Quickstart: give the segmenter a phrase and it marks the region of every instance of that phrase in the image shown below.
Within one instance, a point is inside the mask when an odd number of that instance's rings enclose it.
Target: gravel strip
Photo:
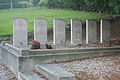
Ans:
[[[15,76],[10,70],[11,69],[8,69],[0,60],[0,80],[17,80]]]
[[[63,67],[63,69],[64,69],[69,72],[71,72],[76,75],[79,79],[80,80],[120,80],[120,55],[110,55],[112,56],[97,57],[85,59],[82,59],[70,62],[65,62],[64,64],[64,62],[56,64],[57,65]]]

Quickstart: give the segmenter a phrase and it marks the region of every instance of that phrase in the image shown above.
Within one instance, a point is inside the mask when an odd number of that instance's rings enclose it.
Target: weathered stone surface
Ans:
[[[34,22],[34,40],[35,40],[39,41],[41,45],[43,45],[47,43],[47,21],[44,19],[35,19]]]
[[[96,43],[97,41],[97,22],[94,20],[86,20],[86,43],[90,43],[88,42],[92,43]]]
[[[53,40],[54,42],[52,43],[57,44],[61,44],[62,41],[64,43],[66,41],[65,37],[66,39],[65,34],[65,20],[61,19],[54,19],[53,22]]]
[[[78,80],[75,75],[62,69],[62,68],[57,66],[53,64],[39,64],[41,65],[36,65],[35,67],[36,71],[39,71],[40,72],[47,77],[48,77],[49,80]]]
[[[1,47],[0,49],[0,61],[1,59]],[[0,43],[0,45],[1,45],[1,44]]]
[[[80,42],[78,43],[82,43],[82,22],[80,20],[76,20],[75,19],[71,20],[71,43],[75,42],[73,41],[77,39],[78,41],[78,38]]]
[[[13,25],[13,45],[16,46],[20,47],[24,47],[28,45],[28,41],[27,30],[27,20],[23,18],[14,18]]]
[[[12,52],[8,52],[11,50],[8,50],[1,48],[1,60],[6,66],[7,64],[7,68],[8,66],[10,70],[13,71],[14,75],[15,73],[16,78],[18,74],[17,74],[19,70],[18,66],[19,68],[19,65],[18,57],[19,56],[15,55],[16,54],[13,50],[14,54],[10,54],[13,52],[11,51]]]
[[[21,49],[6,43],[2,46],[0,44],[1,52],[1,61],[11,69],[17,78],[19,72],[30,71],[28,70],[33,70],[35,69],[35,65],[40,64],[50,63],[57,62],[61,62],[70,60],[74,60],[82,58],[86,58],[96,56],[102,56],[114,54],[119,54],[120,50],[120,47],[114,47],[98,48],[73,48],[67,49],[69,48],[65,49],[53,49],[49,50],[47,49],[31,50],[23,50]],[[22,54],[19,54],[20,53]]]
[[[111,25],[109,21],[107,20],[101,20],[100,27],[100,42],[102,43],[110,40],[110,29]]]
[[[42,77],[38,75],[31,71],[26,71],[24,72],[19,72],[18,80],[46,80],[42,78],[40,78]]]

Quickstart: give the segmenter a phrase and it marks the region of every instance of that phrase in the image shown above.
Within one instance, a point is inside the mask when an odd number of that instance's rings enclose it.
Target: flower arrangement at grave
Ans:
[[[112,44],[115,45],[120,45],[120,38],[116,38],[112,39],[109,41],[110,43],[111,46]]]
[[[63,44],[63,42],[64,41],[60,40],[60,43]]]
[[[46,49],[52,49],[52,48],[51,44],[46,44]]]
[[[78,46],[81,46],[83,44],[79,43],[78,42]]]
[[[40,43],[36,40],[32,42],[32,48],[30,49],[40,49]]]

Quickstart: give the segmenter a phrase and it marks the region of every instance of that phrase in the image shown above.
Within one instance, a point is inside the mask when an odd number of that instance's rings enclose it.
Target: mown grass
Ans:
[[[11,9],[1,10],[0,11],[0,36],[4,36],[13,34],[12,33],[13,27],[13,18],[18,17],[26,18],[28,21],[28,31],[31,32],[33,31],[34,27],[34,18],[42,18],[47,19],[48,24],[48,28],[52,28],[53,23],[53,19],[56,18],[66,19],[65,20],[67,25],[68,24],[70,23],[70,19],[79,19],[83,21],[85,21],[87,19],[98,19],[110,17],[110,15],[101,15],[96,13],[88,12],[76,11],[68,10],[64,10],[58,9],[60,10],[54,9],[49,9],[43,8],[41,9],[37,7],[35,8],[24,8],[24,9],[22,8],[10,10]]]

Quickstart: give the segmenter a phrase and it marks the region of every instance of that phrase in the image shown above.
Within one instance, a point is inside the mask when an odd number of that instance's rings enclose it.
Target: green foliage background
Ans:
[[[54,8],[58,8],[63,9],[63,8],[65,9],[80,10],[89,11],[100,12],[110,14],[120,14],[120,0],[31,0],[31,1],[34,6],[38,5],[39,3],[40,7]],[[13,7],[15,8],[19,8],[23,7],[18,3],[23,1],[27,1],[29,2],[30,0],[0,0],[0,9],[3,9],[10,8],[10,5],[6,4],[11,2],[10,1],[14,2],[13,3]],[[7,3],[5,4],[3,6],[3,3]]]
[[[47,1],[46,5],[45,3],[46,7],[51,8],[63,8],[67,9],[80,10],[89,11],[100,12],[110,14],[120,14],[120,0],[40,0],[42,3]]]
[[[17,8],[12,10],[8,9],[0,10],[0,36],[2,36],[11,35],[13,32],[12,33],[13,29],[13,19],[17,17],[19,17],[26,18],[28,21],[28,32],[33,32],[34,28],[34,18],[42,18],[47,20],[47,24],[48,28],[52,28],[53,26],[53,19],[65,19],[66,23],[66,24],[70,24],[70,20],[73,19],[79,19],[84,22],[87,19],[97,19],[110,18],[111,16],[112,15],[97,14],[98,13],[88,12],[78,11],[68,10],[58,9],[60,10],[56,9],[52,9],[42,8],[40,9],[39,7],[36,7],[32,8]]]

